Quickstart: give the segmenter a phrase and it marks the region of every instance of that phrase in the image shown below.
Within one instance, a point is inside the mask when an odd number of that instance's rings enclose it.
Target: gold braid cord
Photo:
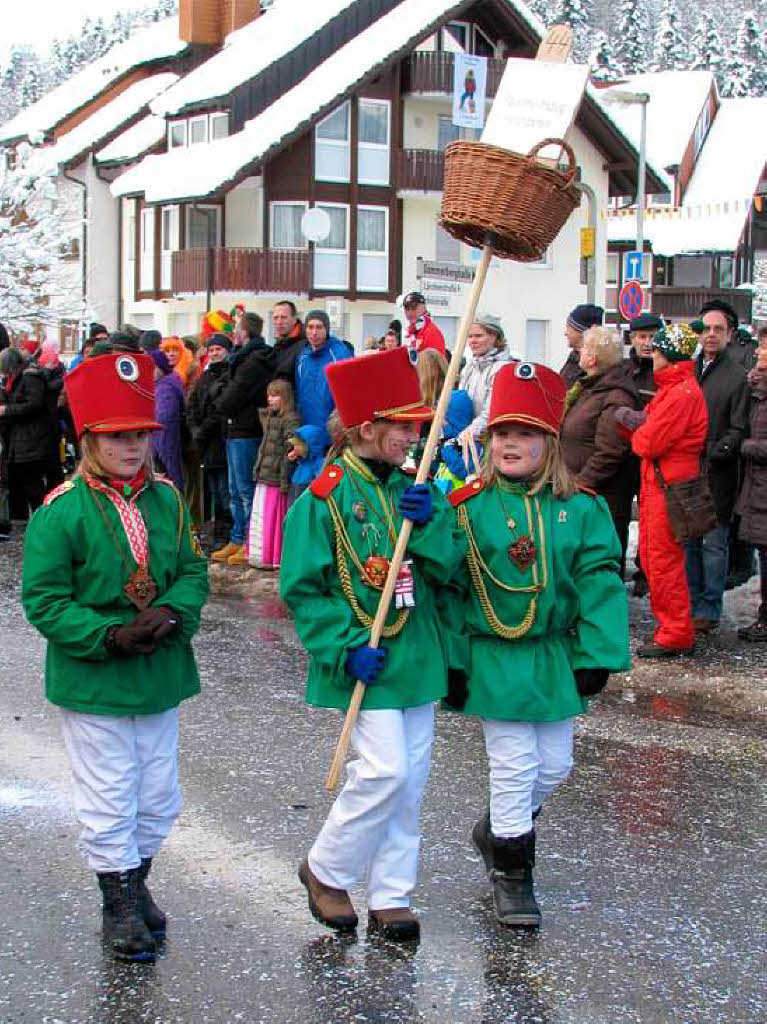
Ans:
[[[483,578],[480,564],[481,560],[465,506],[458,506],[458,523],[467,535],[468,543],[466,559],[473,585],[486,620],[494,633],[504,639],[511,640],[519,639],[527,634],[533,626],[537,610],[537,596],[531,598],[525,615],[520,623],[515,626],[506,625],[498,618],[491,604]],[[488,570],[488,574],[493,581],[504,590],[522,592],[531,590],[540,591],[545,585],[532,588],[513,588],[496,579]]]
[[[346,557],[347,552],[364,580],[365,576],[364,568],[352,546],[340,512],[333,498],[329,496],[327,500],[334,526],[339,579],[343,593],[358,621],[366,629],[371,629],[375,619],[363,610],[354,594],[352,580]],[[387,639],[395,637],[402,631],[409,617],[409,609],[400,609],[392,625],[383,627],[382,636]]]

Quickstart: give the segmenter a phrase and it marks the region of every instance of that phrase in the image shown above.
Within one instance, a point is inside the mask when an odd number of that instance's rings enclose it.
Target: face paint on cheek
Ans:
[[[530,457],[538,462],[542,454],[543,450],[543,441],[532,441],[530,447]]]

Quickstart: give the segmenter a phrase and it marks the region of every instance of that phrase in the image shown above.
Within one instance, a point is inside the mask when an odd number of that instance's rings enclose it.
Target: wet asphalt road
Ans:
[[[340,724],[334,713],[306,709],[302,702],[303,653],[276,600],[253,603],[217,599],[208,606],[197,646],[205,693],[183,708],[181,762],[186,808],[153,873],[153,891],[170,918],[167,946],[155,967],[114,965],[100,949],[98,890],[74,848],[77,832],[71,813],[67,768],[55,710],[41,699],[42,642],[24,621],[17,600],[19,553],[15,546],[0,553],[0,1022],[125,1024],[214,1022],[504,1024],[508,1022],[742,1022],[765,1021],[765,716],[761,700],[743,701],[751,680],[764,678],[766,653],[714,640],[706,658],[617,679],[578,728],[575,772],[540,818],[537,887],[545,921],[539,934],[504,931],[493,922],[489,889],[467,835],[485,800],[485,756],[476,725],[441,713],[424,816],[424,855],[416,903],[423,926],[418,950],[401,950],[367,938],[363,927],[354,941],[339,941],[310,918],[294,871],[330,805],[321,787]]]

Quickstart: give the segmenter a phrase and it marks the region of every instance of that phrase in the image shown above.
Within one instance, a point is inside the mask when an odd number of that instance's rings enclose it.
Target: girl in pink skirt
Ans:
[[[267,386],[267,408],[259,410],[264,433],[254,470],[256,484],[251,515],[248,543],[248,561],[253,566],[263,568],[279,568],[281,558],[283,521],[287,510],[289,476],[292,465],[287,456],[290,449],[290,441],[301,421],[294,409],[293,387],[287,381],[275,380]]]

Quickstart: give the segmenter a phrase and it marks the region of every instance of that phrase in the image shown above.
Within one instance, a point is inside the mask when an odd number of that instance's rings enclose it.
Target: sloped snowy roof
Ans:
[[[165,72],[135,82],[109,103],[100,108],[51,146],[43,147],[38,151],[43,162],[49,167],[63,167],[118,130],[143,110],[154,96],[177,81],[179,76],[173,73]]]
[[[0,143],[30,137],[34,141],[36,136],[51,131],[63,120],[87,104],[115,82],[133,69],[160,59],[173,57],[187,49],[189,44],[179,39],[178,17],[172,17],[137,31],[125,42],[112,47],[106,54],[45,95],[37,102],[26,108],[0,128]]]
[[[655,166],[662,169],[680,163],[690,139],[693,135],[696,123],[713,83],[712,73],[702,70],[668,71],[641,74],[629,77],[626,82],[597,92],[609,93],[615,90],[647,93],[651,98],[647,106],[647,156]],[[640,136],[641,108],[638,104],[624,105],[610,104],[614,119],[638,146]]]
[[[111,187],[115,196],[144,193],[147,203],[210,195],[232,180],[247,165],[263,159],[285,136],[310,123],[313,117],[377,65],[422,36],[425,28],[456,7],[456,0],[405,0],[329,57],[305,78],[232,136],[196,147],[193,161],[185,147],[160,155],[149,156],[117,178]],[[265,17],[270,18],[281,8],[277,8]]]
[[[138,158],[165,138],[166,132],[166,122],[164,118],[150,114],[120,134],[105,147],[97,152],[95,158],[98,163],[124,162]]]
[[[672,212],[659,207],[651,211],[644,221],[644,235],[652,242],[654,252],[665,255],[698,252],[731,252],[737,248],[767,159],[767,143],[759,128],[767,119],[767,97],[723,100],[711,126],[680,209]],[[635,238],[636,223],[633,215],[608,219],[608,236],[611,241]]]
[[[189,105],[227,95],[237,86],[251,79],[279,60],[350,5],[350,0],[312,0],[311,4],[302,0],[283,0],[280,4],[228,36],[222,49],[192,71],[173,89],[158,99],[152,106],[152,112],[159,115],[171,115],[179,112]]]

